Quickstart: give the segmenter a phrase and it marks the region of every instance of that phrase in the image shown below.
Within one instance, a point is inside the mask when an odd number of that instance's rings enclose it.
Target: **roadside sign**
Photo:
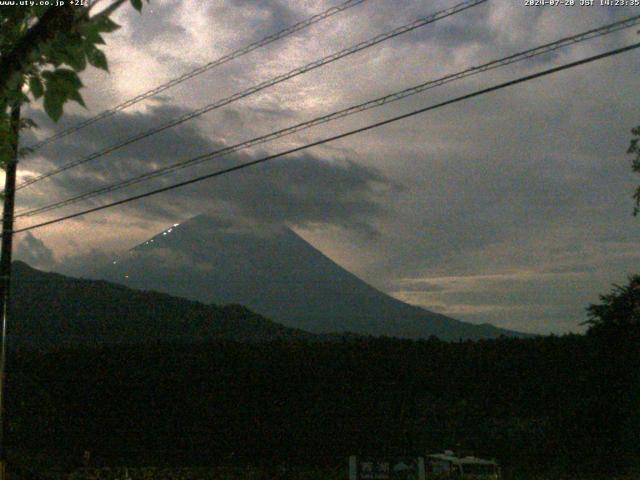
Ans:
[[[423,457],[401,458],[391,458],[383,459],[351,456],[349,459],[349,480],[425,480],[425,465]]]

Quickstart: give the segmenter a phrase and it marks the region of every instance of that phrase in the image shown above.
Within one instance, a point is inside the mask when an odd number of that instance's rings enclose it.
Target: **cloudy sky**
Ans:
[[[207,210],[286,223],[331,258],[375,286],[400,299],[463,320],[537,333],[581,332],[586,306],[639,268],[638,219],[632,218],[634,179],[627,150],[631,128],[640,123],[638,87],[639,57],[635,51],[460,103],[266,164],[124,206],[33,231],[18,238],[17,257],[45,269],[73,273],[89,262],[104,261],[170,225]],[[104,158],[19,191],[18,209],[33,208],[181,160],[482,63],[640,13],[640,8],[606,7],[528,7],[523,0],[493,0],[298,77],[131,145]],[[116,17],[123,28],[107,37],[111,74],[90,70],[83,73],[88,111],[71,105],[58,126],[45,119],[35,103],[30,114],[41,127],[35,134],[39,139],[340,2],[333,0],[152,0],[140,15],[127,6]],[[51,145],[22,161],[21,178],[41,173],[314,60],[456,3],[450,0],[368,0],[354,8],[208,72]],[[264,155],[309,142],[536,71],[637,41],[639,26],[536,59],[459,81],[384,107],[338,121],[88,202],[19,221],[20,227]]]

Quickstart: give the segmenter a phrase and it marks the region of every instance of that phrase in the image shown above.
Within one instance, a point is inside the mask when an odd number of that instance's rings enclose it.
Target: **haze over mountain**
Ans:
[[[503,335],[521,335],[486,324],[476,325],[463,322],[404,303],[375,289],[328,258],[287,227],[224,219],[203,213],[182,224],[176,224],[132,249],[108,265],[87,274],[92,277],[120,283],[138,289],[155,290],[206,303],[226,304],[233,303],[241,304],[283,325],[316,333],[343,332],[411,338],[427,338],[433,335],[445,340],[493,338]]]

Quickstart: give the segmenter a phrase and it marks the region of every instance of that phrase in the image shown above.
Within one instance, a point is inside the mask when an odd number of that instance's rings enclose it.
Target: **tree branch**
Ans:
[[[16,75],[24,73],[25,69],[32,61],[32,56],[42,45],[51,40],[57,35],[61,33],[71,32],[77,23],[85,19],[88,14],[88,9],[84,9],[82,15],[76,15],[77,8],[56,7],[51,5],[45,12],[34,26],[30,28],[24,36],[17,42],[12,50],[0,58],[0,100],[7,97],[7,89]],[[96,16],[108,16],[120,7],[127,0],[116,0]]]

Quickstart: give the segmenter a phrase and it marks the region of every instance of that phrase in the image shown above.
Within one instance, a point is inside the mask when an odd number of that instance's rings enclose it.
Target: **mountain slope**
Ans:
[[[313,336],[305,332],[284,327],[268,320],[238,305],[217,306],[204,304],[155,292],[144,292],[103,281],[84,280],[38,271],[21,262],[15,262],[13,280],[13,307],[14,317],[9,327],[9,333],[12,337],[11,344],[41,347],[84,344],[127,343],[164,341],[196,342],[220,339],[247,341],[260,341],[281,338],[309,338]]]
[[[182,224],[177,224],[136,247],[111,264],[91,273],[94,278],[100,278],[141,289],[160,291],[206,303],[239,303],[285,325],[316,333],[343,332],[411,338],[427,338],[433,334],[446,340],[493,338],[503,335],[520,335],[488,325],[476,325],[462,322],[399,301],[375,289],[335,263],[286,227],[267,227],[220,220],[206,215],[199,215]]]

